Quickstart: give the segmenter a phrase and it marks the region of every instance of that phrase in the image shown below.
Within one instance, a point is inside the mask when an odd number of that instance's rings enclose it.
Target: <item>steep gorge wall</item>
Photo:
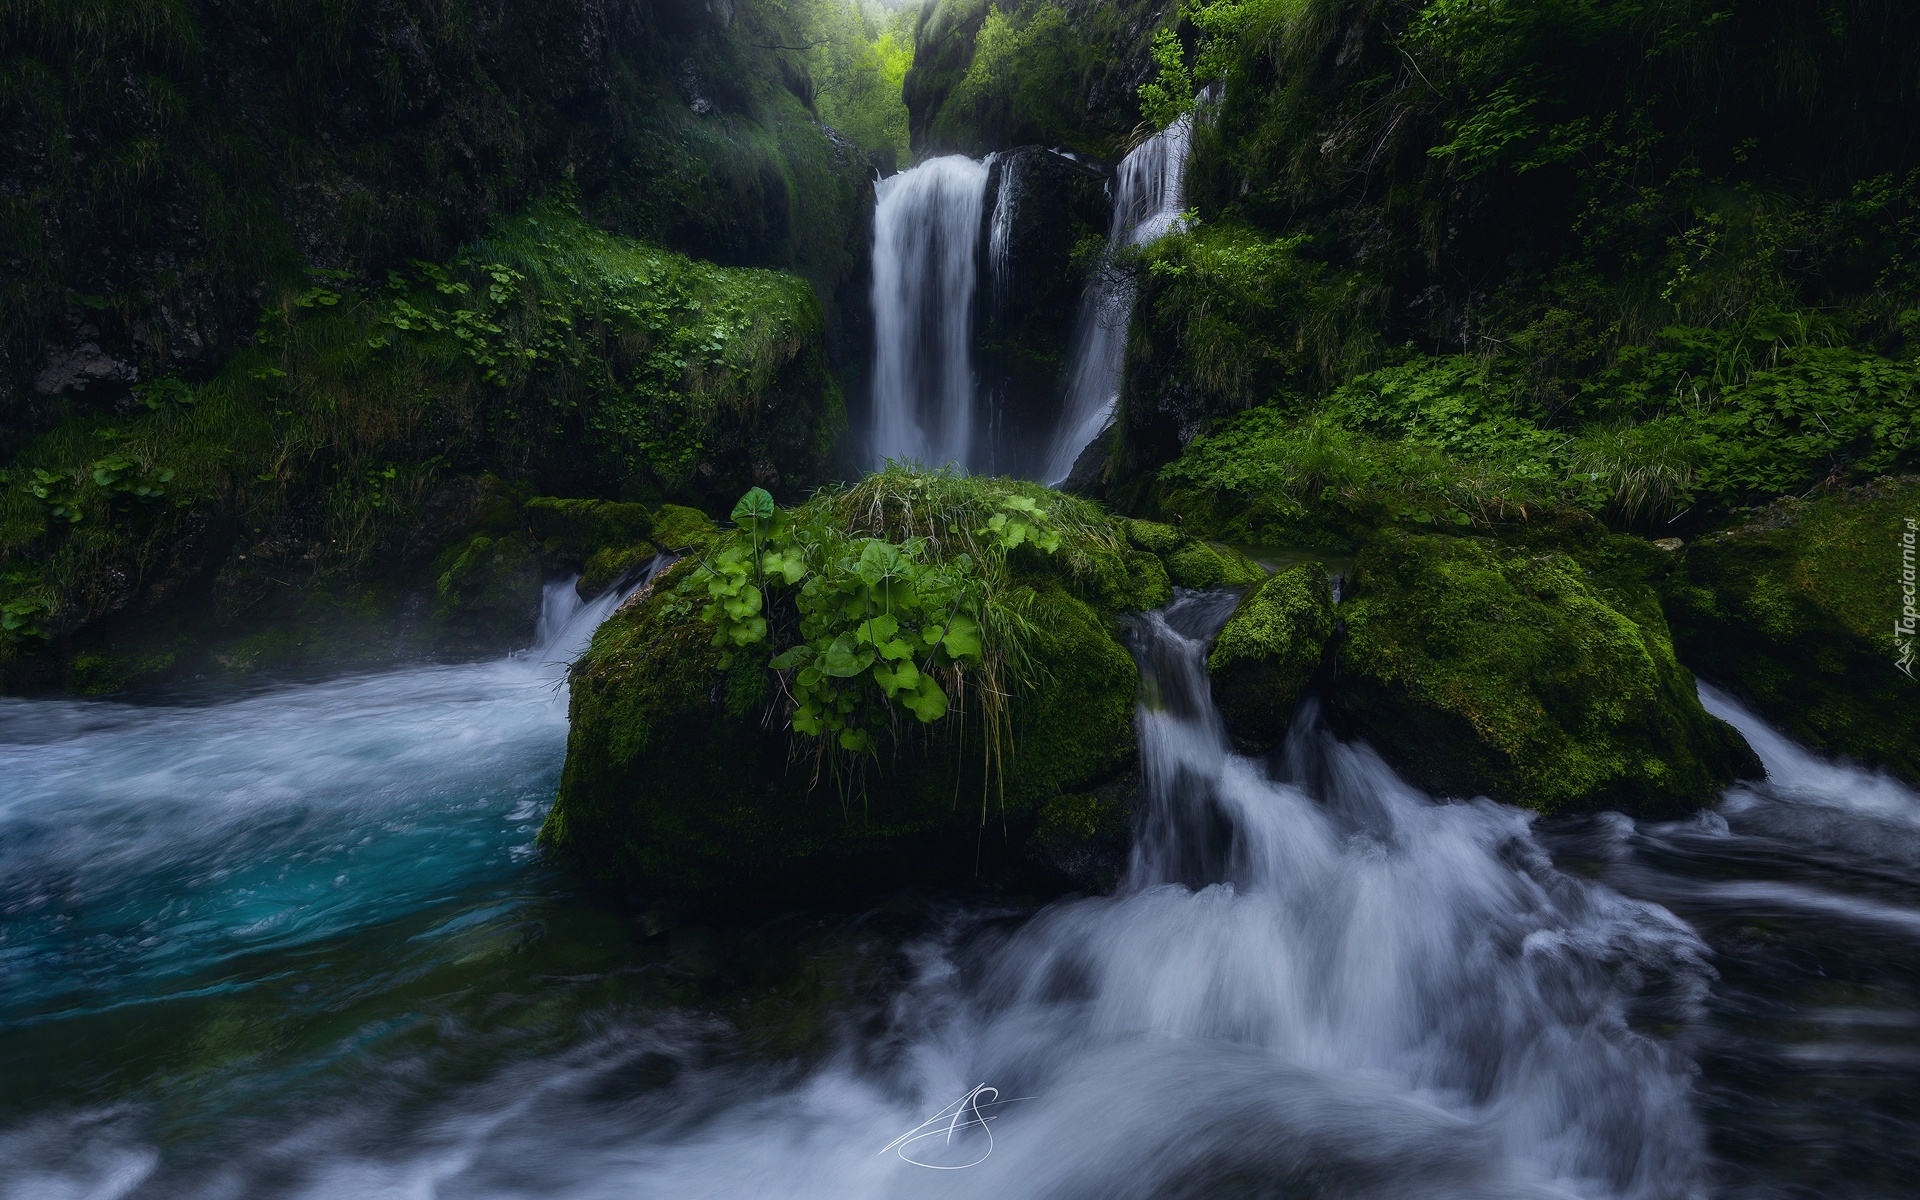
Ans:
[[[25,0],[0,7],[0,396],[0,449],[72,412],[122,404],[135,383],[172,372],[205,375],[248,338],[262,305],[316,269],[340,280],[376,283],[410,259],[443,260],[500,216],[557,190],[574,195],[595,224],[723,264],[779,267],[805,274],[823,300],[836,344],[859,346],[858,314],[872,163],[809,112],[810,84],[763,45],[731,3],[687,0],[489,0],[278,3],[261,0]]]

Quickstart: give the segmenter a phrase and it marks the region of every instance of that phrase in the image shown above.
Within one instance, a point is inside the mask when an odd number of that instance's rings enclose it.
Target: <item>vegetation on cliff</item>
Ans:
[[[0,478],[0,604],[38,614],[0,645],[10,661],[112,614],[140,614],[226,572],[246,582],[218,589],[233,604],[270,590],[390,573],[432,529],[447,489],[490,470],[529,490],[643,499],[733,493],[753,481],[792,487],[816,478],[841,424],[841,402],[825,363],[820,310],[806,281],[773,272],[719,268],[598,231],[557,205],[508,221],[442,264],[418,262],[364,292],[319,273],[302,294],[265,313],[250,345],[204,384],[168,377],[143,385],[127,411],[75,413],[23,446]]]
[[[1909,6],[1870,0],[1812,6],[1676,0],[1604,7],[1540,0],[1509,3],[1347,4],[1321,0],[1222,0],[1188,5],[1161,43],[1153,113],[1199,112],[1186,228],[1137,257],[1141,291],[1111,482],[1143,478],[1211,431],[1240,447],[1230,456],[1287,478],[1279,486],[1191,459],[1161,479],[1239,509],[1314,474],[1321,447],[1339,440],[1392,474],[1396,457],[1413,462],[1410,506],[1437,517],[1482,507],[1571,503],[1642,528],[1680,516],[1683,533],[1788,490],[1895,469],[1916,453],[1914,315],[1920,308],[1917,123],[1920,95],[1896,51],[1919,31]]]

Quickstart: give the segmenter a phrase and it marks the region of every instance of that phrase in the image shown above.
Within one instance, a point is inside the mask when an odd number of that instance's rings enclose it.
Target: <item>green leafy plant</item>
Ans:
[[[1014,582],[1011,560],[1022,557],[1090,575],[1120,555],[1112,530],[1091,506],[1015,481],[974,479],[891,466],[846,491],[822,493],[793,511],[781,509],[762,488],[749,489],[732,511],[736,531],[716,542],[682,586],[683,594],[707,601],[701,611],[730,671],[757,666],[773,673],[791,730],[813,742],[844,788],[891,730],[895,737],[969,711],[985,728],[981,744],[990,777],[997,771],[1010,731],[1009,700],[1028,681],[1026,608],[1032,593]]]

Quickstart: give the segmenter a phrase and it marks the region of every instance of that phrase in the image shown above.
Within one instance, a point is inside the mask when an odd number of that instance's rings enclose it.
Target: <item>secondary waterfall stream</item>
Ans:
[[[1078,457],[1110,421],[1118,402],[1134,289],[1130,275],[1102,269],[1087,286],[1076,322],[1064,406],[1042,478],[1055,486],[1068,477]],[[1113,213],[1108,240],[1108,259],[1124,247],[1149,245],[1172,229],[1184,205],[1184,181],[1191,140],[1192,118],[1189,114],[1141,143],[1122,160],[1116,175]]]
[[[1117,895],[1035,903],[991,893],[899,897],[866,912],[798,911],[737,928],[666,914],[627,920],[580,902],[533,852],[566,737],[560,666],[616,597],[585,610],[556,586],[537,651],[491,663],[417,668],[166,707],[33,699],[0,706],[0,1197],[991,1197],[1903,1195],[1920,1169],[1920,795],[1890,779],[1808,756],[1710,688],[1703,697],[1753,741],[1771,775],[1689,821],[1644,825],[1613,815],[1547,822],[1489,802],[1439,803],[1406,787],[1368,748],[1332,739],[1307,703],[1283,752],[1263,763],[1229,753],[1205,687],[1201,655],[1232,597],[1194,593],[1137,620],[1143,797],[1132,864]],[[981,1124],[908,1147],[909,1163],[895,1140],[980,1086]]]

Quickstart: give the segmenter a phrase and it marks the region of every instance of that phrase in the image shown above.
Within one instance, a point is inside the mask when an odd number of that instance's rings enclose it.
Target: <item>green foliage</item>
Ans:
[[[1134,262],[1141,284],[1116,462],[1130,472],[1154,469],[1237,410],[1268,403],[1291,415],[1321,408],[1338,427],[1387,442],[1435,448],[1462,470],[1516,477],[1515,500],[1573,503],[1628,525],[1715,513],[1829,480],[1857,479],[1912,462],[1913,313],[1920,312],[1920,169],[1903,134],[1920,116],[1895,49],[1920,34],[1912,6],[1865,0],[1822,6],[1738,6],[1704,0],[1599,5],[1570,0],[1440,0],[1414,5],[1350,5],[1331,0],[1221,0],[1189,4],[1156,43],[1159,72],[1146,91],[1161,122],[1190,109],[1199,88],[1220,88],[1196,137],[1187,190],[1197,218]]]
[[[1851,472],[1879,473],[1911,460],[1920,446],[1920,362],[1850,348],[1766,343],[1763,355],[1727,363],[1753,335],[1675,326],[1560,396],[1557,413],[1544,412],[1523,365],[1507,357],[1425,356],[1361,375],[1314,403],[1292,394],[1232,419],[1194,442],[1158,476],[1172,490],[1238,494],[1243,504],[1260,496],[1269,522],[1307,519],[1315,506],[1328,505],[1361,524],[1380,519],[1487,527],[1550,506],[1573,506],[1629,524],[1663,522],[1695,506],[1724,511]]]
[[[930,0],[916,29],[916,65],[905,81],[906,101],[913,115],[915,143],[919,151],[980,153],[1025,144],[1053,145],[1104,157],[1119,154],[1135,133],[1140,118],[1134,70],[1151,62],[1159,0]]]
[[[395,568],[427,501],[448,477],[491,466],[579,491],[660,496],[700,479],[732,490],[762,464],[807,480],[839,423],[839,397],[825,371],[820,312],[805,281],[772,272],[720,268],[597,231],[563,208],[545,208],[512,221],[441,263],[419,262],[366,293],[335,279],[306,306],[294,296],[262,313],[252,346],[204,384],[165,380],[125,417],[74,416],[24,445],[0,478],[0,562],[33,578],[46,602],[37,619],[45,629],[66,633],[124,605],[141,588],[171,583],[166,574],[211,566],[172,558],[172,548],[222,514],[241,514],[235,552],[254,564],[273,546],[282,578],[348,576]]]
[[[942,718],[970,672],[1001,681],[1022,658],[1019,641],[1028,632],[1020,601],[1008,595],[1006,558],[1024,546],[1051,556],[1061,548],[1051,511],[1033,496],[1004,488],[975,485],[971,504],[936,510],[947,523],[896,540],[874,534],[848,528],[845,498],[824,495],[793,513],[777,508],[764,489],[749,489],[731,515],[739,531],[712,546],[682,589],[703,591],[710,601],[700,613],[729,654],[763,646],[776,651],[766,660],[793,699],[790,723],[797,732],[834,741],[840,751],[858,754],[872,748],[872,735],[890,726],[897,706],[925,725]],[[933,487],[905,471],[893,470],[874,491],[874,500],[954,489],[945,476]],[[982,693],[990,715],[997,716],[992,687]]]
[[[883,6],[874,0],[780,0],[751,10],[767,31],[781,39],[776,44],[803,64],[812,84],[812,100],[822,120],[865,151],[882,153],[903,166],[911,159],[907,110],[902,99],[902,83],[913,61],[912,23],[917,11],[910,5]]]

